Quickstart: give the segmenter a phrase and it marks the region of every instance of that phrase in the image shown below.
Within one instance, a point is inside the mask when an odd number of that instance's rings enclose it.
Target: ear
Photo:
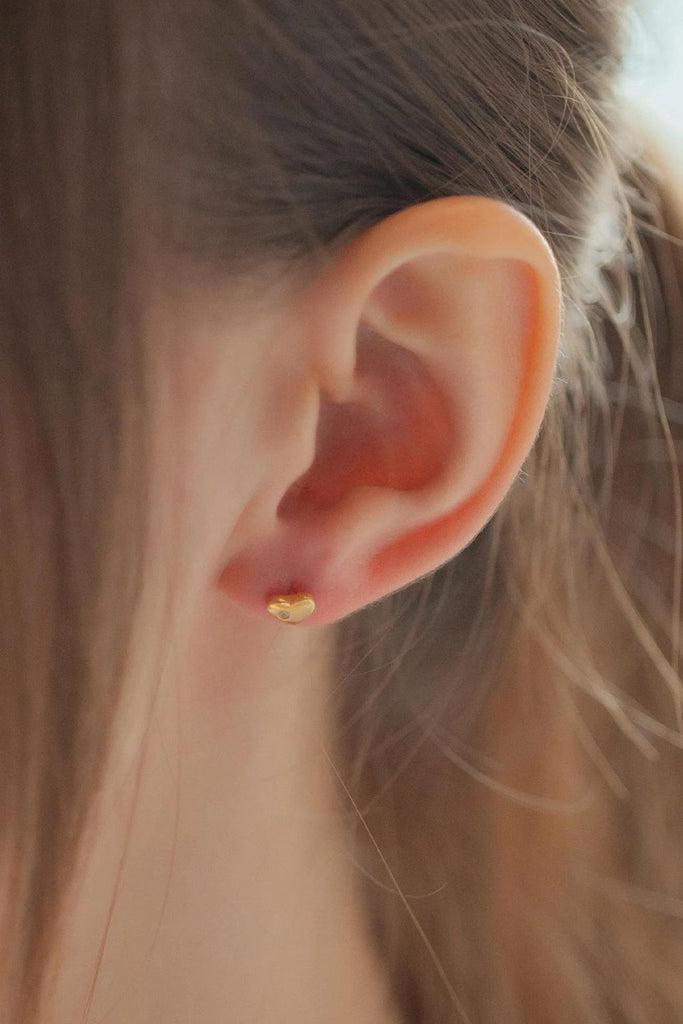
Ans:
[[[529,219],[504,202],[475,195],[435,199],[391,215],[352,240],[320,273],[292,314],[292,346],[312,377],[309,416],[281,417],[282,452],[274,451],[271,474],[236,533],[236,547],[217,584],[233,600],[265,620],[270,596],[301,591],[312,594],[317,608],[302,626],[334,622],[431,572],[462,550],[486,524],[505,496],[536,438],[551,390],[561,326],[561,288],[557,264],[545,238]],[[305,456],[303,467],[285,454],[297,450]]]

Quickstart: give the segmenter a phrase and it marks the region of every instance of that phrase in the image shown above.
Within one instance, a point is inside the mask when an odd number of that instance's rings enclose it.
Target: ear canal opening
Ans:
[[[351,399],[343,403],[331,402],[322,395],[313,462],[303,475],[287,490],[278,507],[278,516],[284,520],[307,518],[339,505],[350,492],[359,487],[369,486],[404,491],[422,489],[441,473],[452,450],[453,426],[450,410],[444,394],[425,362],[409,349],[391,342],[366,324],[359,331],[356,367]]]

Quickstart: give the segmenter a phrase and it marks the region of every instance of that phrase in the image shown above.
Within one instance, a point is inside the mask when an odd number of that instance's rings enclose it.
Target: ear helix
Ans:
[[[277,619],[287,624],[295,624],[309,617],[315,609],[315,601],[310,593],[295,593],[284,595],[272,595],[268,600],[268,612]]]

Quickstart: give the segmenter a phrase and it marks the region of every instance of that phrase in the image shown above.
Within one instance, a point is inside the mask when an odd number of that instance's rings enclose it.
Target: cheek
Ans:
[[[185,589],[205,585],[223,558],[232,533],[262,476],[264,453],[261,422],[266,388],[263,378],[262,340],[249,338],[226,312],[218,314],[214,305],[182,297],[149,305],[146,324],[149,366],[151,429],[152,529],[165,563],[193,577],[184,581]]]

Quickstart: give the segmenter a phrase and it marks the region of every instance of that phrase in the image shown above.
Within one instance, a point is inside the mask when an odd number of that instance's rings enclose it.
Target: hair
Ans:
[[[536,443],[500,508],[471,544],[438,571],[337,623],[334,765],[348,809],[371,932],[404,1021],[663,1022],[677,1020],[683,1000],[683,809],[680,651],[682,538],[679,466],[683,404],[682,206],[665,159],[625,109],[618,88],[628,11],[622,0],[362,0],[192,0],[5,0],[0,7],[0,647],[1,1021],[14,1024],[38,1022],[53,972],[64,896],[102,777],[148,587],[149,385],[139,323],[145,300],[140,268],[146,259],[182,275],[243,283],[297,281],[364,229],[402,208],[444,195],[477,193],[503,199],[530,217],[545,234],[561,269],[564,307],[556,378]]]

